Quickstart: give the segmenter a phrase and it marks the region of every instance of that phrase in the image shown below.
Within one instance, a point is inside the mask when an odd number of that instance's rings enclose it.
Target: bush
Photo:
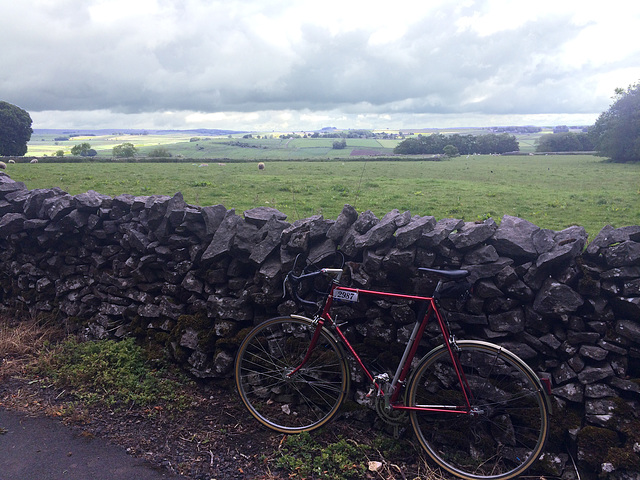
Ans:
[[[172,155],[166,147],[157,147],[148,152],[148,156],[154,158],[168,158],[172,156]]]

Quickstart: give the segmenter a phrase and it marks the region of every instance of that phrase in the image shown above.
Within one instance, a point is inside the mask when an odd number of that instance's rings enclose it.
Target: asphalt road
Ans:
[[[144,460],[129,456],[123,448],[110,444],[103,439],[92,437],[84,438],[58,421],[48,418],[26,416],[20,413],[0,409],[0,480],[129,480],[176,480],[185,478],[156,468]]]

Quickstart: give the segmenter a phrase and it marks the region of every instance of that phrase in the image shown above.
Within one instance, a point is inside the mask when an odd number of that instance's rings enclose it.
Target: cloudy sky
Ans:
[[[393,2],[378,0],[1,0],[0,5],[0,98],[28,110],[36,128],[215,128],[245,130],[309,130],[329,126],[341,128],[405,128],[504,125],[589,125],[610,105],[615,88],[640,82],[640,1],[636,0],[426,0]]]

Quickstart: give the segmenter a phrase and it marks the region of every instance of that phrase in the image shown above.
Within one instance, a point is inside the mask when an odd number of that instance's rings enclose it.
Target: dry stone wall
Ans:
[[[282,280],[299,253],[320,263],[331,260],[338,248],[346,257],[346,281],[356,286],[429,294],[435,284],[417,273],[420,266],[470,269],[475,293],[462,305],[455,299],[444,300],[453,331],[460,337],[485,339],[512,349],[552,384],[556,411],[546,464],[550,474],[573,478],[566,445],[572,446],[582,467],[615,478],[639,478],[640,462],[640,225],[620,228],[605,227],[588,245],[585,230],[576,226],[560,231],[548,231],[520,218],[505,216],[498,225],[491,219],[475,222],[420,216],[394,210],[379,218],[369,211],[359,213],[347,204],[336,220],[315,216],[291,223],[275,208],[258,207],[239,214],[220,205],[202,207],[186,204],[181,196],[107,196],[93,191],[73,196],[59,189],[31,190],[0,172],[0,295],[4,309],[42,313],[81,324],[86,334],[94,338],[134,335],[164,350],[198,378],[231,378],[235,351],[245,331],[266,318],[298,311],[292,300],[283,300]],[[391,357],[400,349],[416,316],[411,303],[365,300],[355,305],[336,308],[349,338],[379,352],[382,344]]]

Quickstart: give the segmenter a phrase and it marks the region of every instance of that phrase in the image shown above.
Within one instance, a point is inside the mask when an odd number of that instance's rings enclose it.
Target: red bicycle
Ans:
[[[521,474],[540,456],[548,434],[550,407],[548,389],[525,362],[503,347],[482,341],[454,339],[438,304],[446,289],[468,290],[469,285],[462,282],[470,273],[465,270],[440,270],[420,268],[421,272],[436,276],[439,280],[431,297],[393,293],[339,286],[343,269],[322,268],[316,271],[288,274],[286,280],[292,287],[296,300],[306,305],[318,305],[299,296],[299,287],[304,280],[326,275],[332,279],[326,298],[313,318],[297,315],[274,318],[258,325],[246,336],[239,349],[235,367],[236,384],[242,400],[250,412],[260,423],[279,432],[293,433],[313,430],[327,423],[338,411],[349,390],[350,372],[346,352],[350,354],[369,380],[378,413],[387,421],[400,422],[407,413],[419,443],[438,465],[454,475],[467,479],[509,479]],[[417,319],[393,378],[388,374],[373,375],[330,314],[334,302],[358,302],[362,295],[415,301],[419,305]],[[421,359],[414,370],[410,367],[428,323],[435,318],[444,341]]]

